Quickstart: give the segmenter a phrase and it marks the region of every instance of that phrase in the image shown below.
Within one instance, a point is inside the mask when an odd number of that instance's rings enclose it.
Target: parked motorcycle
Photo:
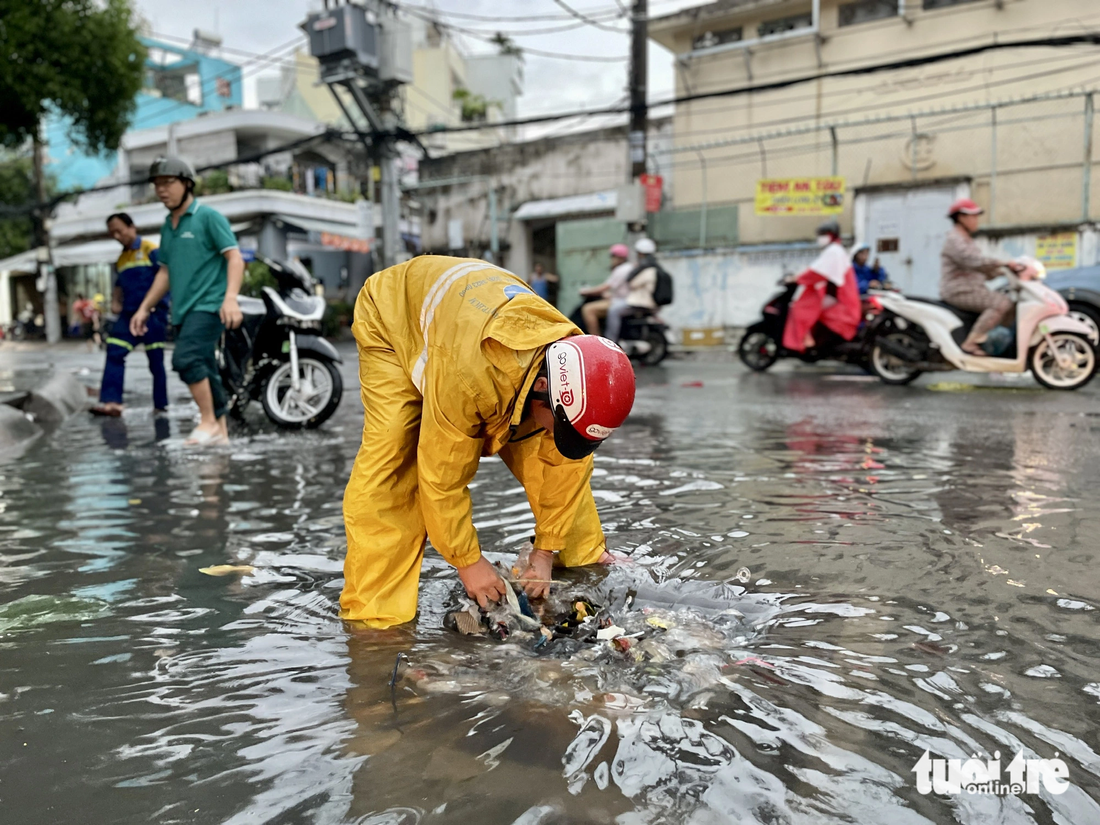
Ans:
[[[869,324],[882,308],[875,297],[865,298],[862,303],[864,321],[852,341],[847,341],[819,323],[812,333],[818,345],[802,353],[788,350],[782,344],[789,308],[799,284],[785,276],[777,284],[783,290],[767,302],[763,309],[763,320],[747,328],[741,339],[738,349],[739,358],[749,368],[758,372],[767,371],[779,358],[796,358],[809,363],[825,360],[837,360],[868,369],[867,331]]]
[[[939,301],[904,296],[899,293],[878,295],[883,311],[873,328],[869,342],[871,368],[883,382],[890,384],[908,384],[925,371],[958,369],[973,372],[1021,373],[1030,369],[1037,382],[1046,388],[1068,390],[1078,389],[1088,383],[1097,369],[1097,346],[1100,342],[1095,330],[1070,315],[1067,303],[1057,292],[1041,282],[1044,272],[1041,264],[1028,262],[1035,280],[1023,280],[1013,274],[1008,276],[1008,290],[1017,297],[1015,343],[1002,357],[970,355],[960,347],[979,316]]]
[[[261,298],[238,297],[244,321],[238,328],[226,332],[218,353],[221,378],[230,398],[230,414],[240,417],[250,401],[259,399],[267,416],[278,426],[288,429],[315,428],[332,416],[340,402],[343,386],[337,366],[342,360],[334,346],[319,335],[326,306],[324,299],[313,294],[313,279],[301,263],[259,258],[267,265],[278,284],[278,289],[265,285]]]
[[[636,308],[623,318],[619,344],[630,358],[639,360],[643,364],[649,366],[658,364],[667,356],[669,344],[667,335],[669,328],[653,311],[643,308]],[[572,322],[582,329],[586,328],[581,309],[584,304],[600,299],[596,296],[586,296],[569,317]],[[601,319],[601,332],[606,324]]]

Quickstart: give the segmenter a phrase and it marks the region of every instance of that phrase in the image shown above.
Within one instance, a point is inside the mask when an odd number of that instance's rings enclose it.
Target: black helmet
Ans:
[[[838,222],[834,220],[830,220],[821,224],[817,229],[817,235],[831,235],[839,238],[841,235],[841,231]]]
[[[186,161],[178,157],[167,156],[169,157],[158,157],[151,165],[148,178],[152,181],[159,176],[177,177],[186,182],[194,184],[196,176],[192,166]]]

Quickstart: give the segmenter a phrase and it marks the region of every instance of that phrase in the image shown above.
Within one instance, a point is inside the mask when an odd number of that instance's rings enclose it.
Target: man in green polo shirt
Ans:
[[[243,278],[244,264],[234,235],[226,218],[194,198],[195,173],[187,162],[178,158],[168,157],[155,160],[149,172],[158,198],[170,211],[161,230],[159,257],[160,267],[153,284],[131,321],[131,334],[144,335],[148,314],[170,289],[172,294],[171,320],[176,330],[172,367],[188,385],[200,412],[200,422],[192,431],[186,443],[190,445],[212,445],[228,443],[226,416],[227,398],[217,369],[216,348],[223,330],[236,328],[243,321],[237,298]]]

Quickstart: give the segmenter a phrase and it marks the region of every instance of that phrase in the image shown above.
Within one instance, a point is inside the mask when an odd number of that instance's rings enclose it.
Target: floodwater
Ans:
[[[1097,668],[1099,422],[1094,389],[1066,396],[1032,389],[968,389],[945,383],[893,389],[846,376],[786,372],[757,377],[725,361],[680,361],[643,373],[635,415],[597,457],[594,487],[618,566],[563,574],[562,588],[598,594],[628,622],[656,617],[669,629],[652,634],[644,661],[602,646],[542,656],[522,640],[504,644],[461,638],[441,628],[442,612],[456,590],[454,573],[429,552],[416,626],[373,634],[344,626],[336,617],[344,544],[340,498],[357,446],[359,413],[353,363],[344,365],[349,389],[336,419],[318,433],[276,434],[259,419],[224,452],[192,454],[176,446],[192,422],[181,406],[173,419],[156,421],[143,409],[149,391],[138,364],[129,371],[134,407],[123,420],[75,420],[0,466],[0,821],[16,823],[565,823],[1100,823],[1100,673]],[[927,749],[933,757],[1061,758],[1068,767],[1068,785],[1006,795],[922,795],[913,768]],[[485,461],[474,488],[476,522],[489,557],[506,562],[533,527],[521,493],[499,460]],[[221,577],[200,572],[213,565],[242,566]]]

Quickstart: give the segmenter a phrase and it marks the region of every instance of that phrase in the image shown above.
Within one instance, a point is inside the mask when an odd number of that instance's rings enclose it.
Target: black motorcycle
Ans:
[[[869,350],[866,337],[867,323],[862,323],[853,340],[847,341],[820,323],[815,326],[812,333],[817,345],[802,353],[786,349],[782,344],[790,304],[799,285],[785,277],[778,282],[782,292],[771,299],[763,308],[763,320],[747,328],[737,349],[740,359],[749,368],[758,372],[766,371],[780,358],[791,357],[810,363],[825,360],[835,360],[853,364],[869,371]],[[863,298],[862,307],[864,322],[873,319],[881,310],[881,305],[872,297]]]
[[[667,325],[663,322],[650,310],[641,307],[633,309],[623,317],[619,343],[628,356],[648,366],[659,364],[668,355]],[[601,300],[596,296],[586,296],[569,317],[574,324],[584,330],[586,326],[582,313],[582,307],[592,301]],[[606,324],[605,319],[601,319],[601,333],[604,329]]]
[[[229,412],[240,418],[250,401],[260,399],[267,416],[278,426],[288,429],[315,428],[331,417],[341,401],[343,386],[337,366],[342,360],[334,346],[319,335],[326,306],[324,299],[313,294],[313,278],[300,263],[258,258],[270,268],[279,288],[264,286],[261,298],[239,297],[238,302],[243,314],[242,325],[225,333],[218,355],[221,378],[230,398]]]

